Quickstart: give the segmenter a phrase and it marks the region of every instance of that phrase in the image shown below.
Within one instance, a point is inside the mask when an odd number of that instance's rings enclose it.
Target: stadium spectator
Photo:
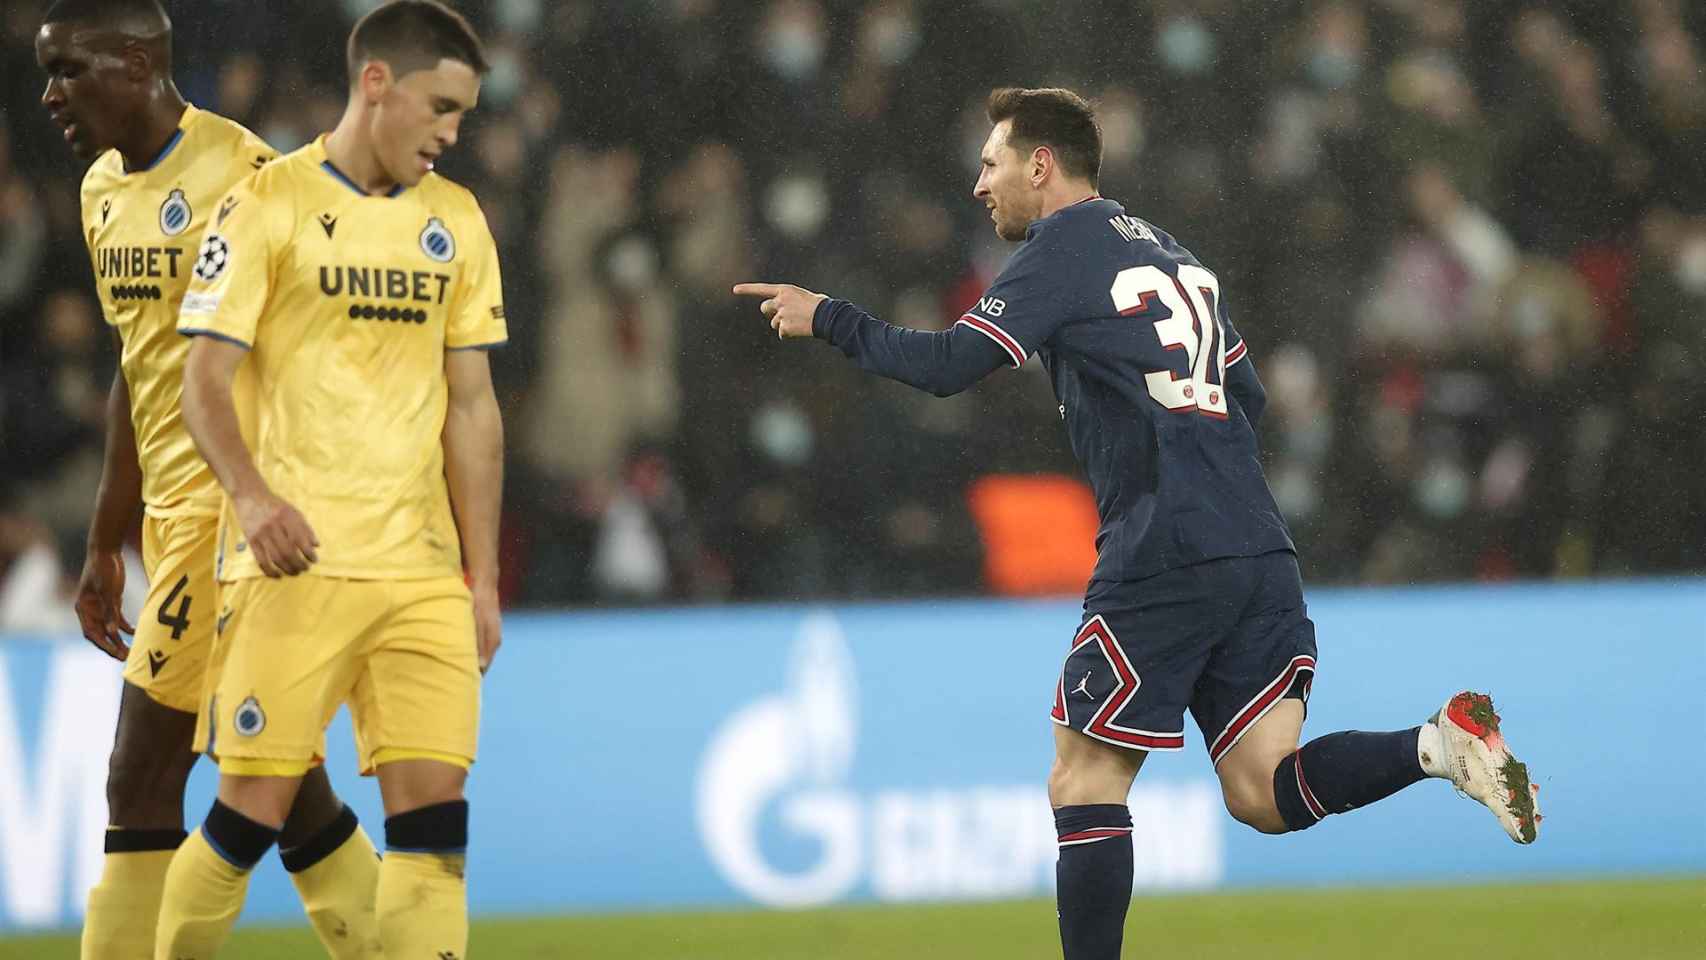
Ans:
[[[925,328],[953,322],[1011,252],[970,227],[984,212],[969,197],[986,93],[998,82],[1060,82],[1100,91],[1106,192],[1141,215],[1186,234],[1224,282],[1241,331],[1263,346],[1274,403],[1263,438],[1270,476],[1318,580],[1422,580],[1672,571],[1705,567],[1699,488],[1670,465],[1703,455],[1695,371],[1706,357],[1706,8],[1676,0],[1479,4],[1461,0],[1320,0],[1306,4],[1058,0],[1039,34],[1037,5],[989,0],[813,0],[525,3],[461,2],[492,39],[493,77],[446,172],[475,189],[504,254],[513,349],[493,358],[499,396],[515,416],[505,538],[506,597],[527,604],[939,594],[981,590],[980,544],[965,499],[978,473],[1072,472],[1048,386],[1030,370],[997,377],[950,403],[910,397],[807,351],[778,355],[721,291],[756,270],[844,291],[882,314]],[[77,465],[99,455],[99,378],[113,360],[83,292],[91,281],[62,146],[36,106],[32,9],[0,13],[0,448],[5,454],[0,511],[39,521],[72,546],[83,518],[52,503],[86,499]],[[246,7],[243,18],[184,18],[207,61],[181,64],[183,90],[290,150],[333,124],[342,99],[337,41],[368,0]]]

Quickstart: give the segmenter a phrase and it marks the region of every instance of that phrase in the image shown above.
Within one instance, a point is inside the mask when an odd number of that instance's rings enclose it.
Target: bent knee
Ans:
[[[1289,831],[1274,800],[1272,783],[1252,780],[1241,780],[1232,782],[1223,782],[1223,798],[1228,812],[1235,820],[1265,834],[1282,834]]]
[[[345,806],[333,789],[322,765],[317,765],[302,778],[283,826],[279,843],[285,848],[298,846],[321,833],[342,818]]]

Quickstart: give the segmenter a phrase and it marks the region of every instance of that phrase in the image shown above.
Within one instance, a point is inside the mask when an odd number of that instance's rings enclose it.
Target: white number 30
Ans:
[[[1115,278],[1110,292],[1116,309],[1128,316],[1150,311],[1156,299],[1169,310],[1166,318],[1154,321],[1155,331],[1164,349],[1185,351],[1185,375],[1165,369],[1147,373],[1144,380],[1151,396],[1169,410],[1177,412],[1199,411],[1213,417],[1226,418],[1228,411],[1224,385],[1226,361],[1225,336],[1217,310],[1220,294],[1218,279],[1206,269],[1191,265],[1179,265],[1176,279],[1155,266],[1147,265],[1122,270]]]

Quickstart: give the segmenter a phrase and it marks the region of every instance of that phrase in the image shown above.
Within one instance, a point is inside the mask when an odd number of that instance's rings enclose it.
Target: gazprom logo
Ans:
[[[759,904],[803,908],[863,894],[885,901],[1036,896],[1052,889],[1058,847],[1045,786],[1046,764],[1039,763],[1033,783],[943,785],[954,772],[931,773],[932,785],[857,790],[851,784],[858,754],[861,720],[857,663],[838,619],[816,612],[799,622],[781,689],[740,706],[717,727],[700,762],[695,809],[701,838],[712,864],[726,882]],[[1215,884],[1224,872],[1220,791],[1208,781],[1142,783],[1131,793],[1138,888],[1198,888]],[[919,749],[919,744],[881,742],[861,770],[892,765],[882,754]],[[954,751],[951,728],[919,731],[929,749]]]
[[[760,903],[799,907],[828,902],[846,894],[858,879],[862,858],[860,846],[861,816],[858,800],[841,785],[851,766],[857,739],[857,686],[852,662],[837,621],[826,615],[816,615],[804,621],[790,658],[787,690],[754,701],[730,716],[715,733],[700,769],[697,810],[701,834],[713,861],[730,881]],[[818,844],[815,863],[791,870],[772,865],[761,848],[760,827],[773,812],[786,832]]]

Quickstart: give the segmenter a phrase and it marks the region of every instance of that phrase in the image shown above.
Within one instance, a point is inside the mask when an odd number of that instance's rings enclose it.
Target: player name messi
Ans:
[[[100,279],[126,278],[177,278],[179,274],[179,262],[185,252],[181,247],[102,246],[96,250],[96,267]]]
[[[442,305],[452,277],[448,274],[390,268],[322,265],[319,269],[319,283],[321,291],[327,297],[345,296],[395,300]]]

